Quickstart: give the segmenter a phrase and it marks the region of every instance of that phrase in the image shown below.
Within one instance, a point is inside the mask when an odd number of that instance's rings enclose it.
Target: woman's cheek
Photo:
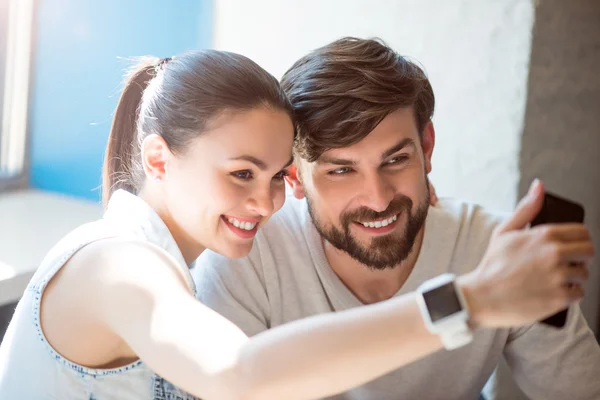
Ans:
[[[273,201],[274,207],[274,212],[278,211],[284,205],[285,199],[285,185],[281,185],[281,187],[278,187],[274,192],[274,197]]]

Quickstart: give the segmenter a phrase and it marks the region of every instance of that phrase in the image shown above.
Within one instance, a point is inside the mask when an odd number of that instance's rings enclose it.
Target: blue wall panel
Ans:
[[[166,57],[186,50],[209,47],[212,18],[211,2],[199,0],[179,0],[175,1],[157,0],[40,0],[37,16],[37,39],[34,60],[33,88],[30,115],[30,182],[33,187],[95,200],[100,200],[101,167],[113,111],[117,103],[124,70],[132,64],[127,57],[146,55]]]

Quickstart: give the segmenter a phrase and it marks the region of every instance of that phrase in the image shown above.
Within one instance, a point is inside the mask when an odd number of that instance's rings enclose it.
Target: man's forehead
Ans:
[[[408,107],[399,109],[389,114],[370,132],[363,138],[357,142],[347,146],[327,150],[318,158],[336,157],[343,154],[358,152],[384,151],[402,141],[406,139],[408,144],[413,144],[418,142],[418,130],[412,107]]]

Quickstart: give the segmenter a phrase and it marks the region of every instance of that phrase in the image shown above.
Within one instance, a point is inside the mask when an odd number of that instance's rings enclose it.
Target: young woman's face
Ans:
[[[260,107],[249,111],[226,114],[218,118],[189,146],[184,154],[171,157],[165,165],[164,177],[160,183],[164,195],[163,212],[170,221],[165,221],[183,250],[208,248],[230,258],[238,258],[249,254],[256,231],[284,204],[286,168],[291,164],[294,127],[287,112]]]

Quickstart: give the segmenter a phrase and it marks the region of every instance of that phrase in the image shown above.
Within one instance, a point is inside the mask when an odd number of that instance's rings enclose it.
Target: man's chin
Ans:
[[[400,264],[410,256],[414,247],[414,241],[408,243],[403,227],[398,227],[396,230],[386,235],[365,238],[352,235],[354,244],[356,245],[354,249],[347,249],[346,253],[356,260],[370,268],[379,270],[390,269]]]

